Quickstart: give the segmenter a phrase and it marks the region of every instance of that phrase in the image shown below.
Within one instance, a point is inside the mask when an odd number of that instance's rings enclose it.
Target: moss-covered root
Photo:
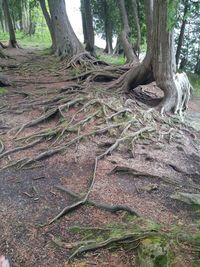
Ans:
[[[172,266],[171,257],[171,253],[169,252],[169,248],[164,238],[157,236],[159,237],[152,237],[144,239],[141,241],[138,249],[138,265],[141,267],[168,267]]]

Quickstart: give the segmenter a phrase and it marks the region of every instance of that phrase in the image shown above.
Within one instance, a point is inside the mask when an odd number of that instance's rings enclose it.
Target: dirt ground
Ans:
[[[12,258],[14,266],[19,267],[88,266],[122,266],[127,267],[136,266],[134,252],[125,253],[122,249],[111,251],[105,249],[90,253],[69,264],[66,260],[72,251],[56,244],[53,239],[59,238],[67,242],[73,242],[78,240],[79,236],[69,231],[69,227],[76,225],[83,226],[97,226],[101,227],[122,221],[123,213],[112,214],[88,205],[82,206],[48,226],[39,227],[40,224],[45,224],[67,205],[72,204],[74,200],[65,193],[57,189],[56,186],[62,186],[80,194],[87,192],[88,187],[93,170],[95,155],[103,151],[98,144],[113,141],[104,135],[98,137],[91,138],[69,148],[66,153],[58,154],[39,162],[40,166],[36,168],[2,168],[13,162],[22,158],[31,156],[43,151],[50,143],[40,143],[34,147],[1,158],[0,183],[0,254],[8,255]],[[187,155],[199,154],[200,148],[198,132],[189,128],[185,132],[185,136],[179,136],[179,141],[174,139],[163,142],[158,142],[149,140],[137,142],[133,149],[128,149],[123,146],[99,162],[96,181],[89,199],[112,205],[117,204],[125,204],[136,210],[138,214],[144,218],[153,220],[166,226],[173,225],[187,225],[199,217],[188,205],[169,197],[178,191],[195,193],[200,191],[200,163]],[[2,72],[14,85],[6,88],[8,92],[0,97],[0,123],[1,139],[5,146],[5,151],[14,148],[17,144],[13,141],[14,133],[9,130],[33,120],[44,112],[39,105],[27,105],[26,97],[42,91],[44,99],[47,95],[52,96],[60,89],[71,85],[65,81],[69,71],[60,69],[60,64],[54,56],[43,55],[41,51],[20,49],[6,51],[14,59],[2,60],[3,67]],[[140,171],[144,171],[161,177],[168,176],[172,180],[178,179],[180,183],[167,182],[158,178],[136,177],[125,174],[117,174],[110,172],[118,165],[122,166],[133,167]],[[58,118],[56,117],[34,127],[27,128],[19,134],[20,138],[58,124]],[[200,99],[193,99],[190,103],[188,121],[200,119]],[[69,117],[73,115],[74,109],[70,108],[65,114]],[[182,266],[192,266],[187,260]]]

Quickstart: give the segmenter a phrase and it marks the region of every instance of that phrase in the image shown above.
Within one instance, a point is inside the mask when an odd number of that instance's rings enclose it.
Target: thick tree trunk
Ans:
[[[13,25],[11,17],[9,10],[8,4],[8,0],[3,0],[3,5],[4,13],[8,23],[9,33],[9,47],[17,48],[18,46],[15,34]]]
[[[86,51],[91,52],[89,53],[93,56],[95,55],[94,40],[94,33],[93,22],[92,13],[91,9],[90,0],[81,0],[81,11],[83,26],[83,30],[85,47]]]
[[[189,9],[189,5],[188,0],[186,0],[185,4],[183,17],[180,33],[178,40],[178,44],[176,54],[176,66],[178,66],[179,62],[180,55],[181,53],[181,49],[183,44],[185,29],[187,22],[187,21],[186,17]]]
[[[55,38],[54,29],[51,18],[46,6],[45,0],[39,0],[42,11],[47,25],[49,30],[52,42],[52,49],[55,50],[56,44]]]
[[[67,15],[66,10],[65,0],[57,0],[59,1],[52,0],[48,0],[49,6],[52,22],[54,26],[55,39],[56,43],[55,51],[56,55],[62,57],[60,58],[65,58],[69,59],[73,56],[81,53],[84,52],[84,49],[80,42],[76,36],[72,28]]]
[[[137,38],[136,42],[134,46],[134,50],[137,51],[137,55],[139,58],[140,51],[141,37],[141,33],[139,20],[138,13],[138,5],[137,0],[132,0],[133,12],[135,22],[136,26],[137,34]]]
[[[155,80],[157,84],[164,92],[164,97],[160,105],[161,109],[161,113],[168,112],[173,112],[175,113],[180,112],[187,107],[187,102],[190,95],[190,85],[188,80],[186,74],[182,75],[183,80],[180,85],[179,76],[178,78],[175,74],[176,67],[175,62],[173,35],[173,31],[168,31],[168,8],[167,6],[168,0],[145,0],[147,27],[147,53],[143,62],[136,67],[131,69],[122,79],[123,89],[127,90],[131,90],[139,85],[146,84]]]
[[[120,40],[122,44],[127,61],[127,63],[137,62],[139,60],[134,52],[133,48],[130,41],[130,35],[131,33],[128,21],[128,17],[127,14],[124,0],[119,0],[119,7],[121,15],[123,27],[123,29],[120,36]]]

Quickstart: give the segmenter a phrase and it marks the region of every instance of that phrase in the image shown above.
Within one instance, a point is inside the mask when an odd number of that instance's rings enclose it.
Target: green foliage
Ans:
[[[167,1],[168,17],[167,26],[169,31],[171,31],[174,27],[176,25],[177,17],[178,12],[177,14],[178,7],[180,3],[180,0],[167,0],[168,2]]]
[[[194,90],[194,93],[199,94],[200,94],[200,76],[196,74],[192,73],[187,73],[189,79],[191,83]]]

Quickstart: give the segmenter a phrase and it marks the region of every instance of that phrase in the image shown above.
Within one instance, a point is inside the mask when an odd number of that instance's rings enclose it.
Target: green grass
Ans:
[[[121,65],[125,64],[125,59],[123,55],[118,56],[112,55],[110,55],[102,53],[103,54],[99,54],[98,57],[101,60],[113,65]]]
[[[36,33],[34,35],[30,36],[22,32],[16,32],[16,37],[19,44],[22,48],[37,48],[42,50],[45,49],[49,48],[51,45],[51,39],[49,33],[47,29],[43,27],[40,28],[42,29],[38,29]],[[9,39],[8,33],[0,32],[0,41],[7,43]]]

